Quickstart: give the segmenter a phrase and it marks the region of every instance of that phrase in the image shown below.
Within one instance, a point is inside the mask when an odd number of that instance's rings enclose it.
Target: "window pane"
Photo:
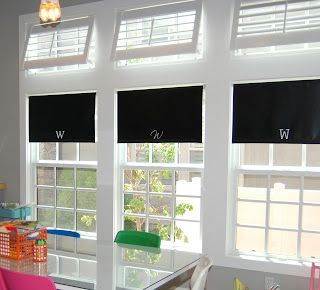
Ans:
[[[54,189],[42,189],[38,188],[37,191],[37,204],[39,205],[54,206],[55,204],[55,196]]]
[[[154,219],[150,219],[149,222],[149,232],[159,235],[161,238],[161,240],[168,241],[172,240],[171,239],[171,222],[167,220]]]
[[[320,203],[320,178],[318,177],[304,177],[304,184],[303,201],[306,202],[316,203]]]
[[[74,230],[74,212],[70,211],[67,211],[57,210],[57,228],[67,229]]]
[[[204,151],[202,143],[180,143],[179,146],[179,163],[186,163],[199,164],[203,163],[203,151]]]
[[[238,250],[245,251],[249,251],[264,252],[265,236],[265,230],[263,229],[251,228],[241,227],[237,227],[237,232],[236,247]]]
[[[131,144],[127,144],[127,162],[148,162],[149,160],[149,144],[147,143],[133,143]]]
[[[150,183],[150,191],[153,192],[160,192],[160,193],[164,192],[168,193],[172,193],[172,171],[150,171],[150,179],[149,177]]]
[[[40,224],[45,227],[54,227],[55,225],[54,209],[46,209],[38,208],[37,211],[37,218]]]
[[[176,200],[175,217],[190,220],[195,220],[199,221],[200,219],[200,200],[201,199],[197,198],[177,197]]]
[[[175,159],[175,143],[154,143],[156,144],[152,144],[152,162],[155,163],[173,163]]]
[[[300,186],[301,181],[300,177],[292,177],[276,176],[272,176],[271,178],[270,199],[273,201],[279,201],[298,202],[299,200],[300,189],[301,185]]]
[[[77,160],[77,144],[75,143],[59,143],[59,160]]]
[[[266,200],[267,188],[267,178],[266,176],[254,175],[247,175],[249,174],[243,175],[243,174],[238,176],[238,198],[243,199],[262,200]]]
[[[77,230],[81,231],[90,232],[96,232],[96,214],[87,213],[83,213],[77,212]]]
[[[320,242],[320,234],[312,233],[302,233],[301,240],[301,254],[303,257],[307,257],[320,258],[320,246],[319,248]]]
[[[303,206],[302,226],[304,230],[308,230],[319,231],[320,229],[320,207],[318,206]]]
[[[274,144],[273,147],[273,164],[277,166],[301,166],[302,164],[302,145],[298,144]]]
[[[96,192],[88,191],[77,191],[77,209],[82,209],[95,210],[96,208]]]
[[[320,165],[320,145],[316,144],[307,144],[306,147],[306,165],[308,166],[312,166],[319,167]]]
[[[124,197],[124,212],[127,213],[139,213],[137,214],[145,213],[146,211],[146,197],[145,195],[137,194],[125,194]]]
[[[200,233],[200,223],[194,222],[190,222],[176,221],[175,224],[175,230],[174,228],[175,236],[175,241],[179,244],[183,245],[184,244],[191,244],[196,248],[201,246]]]
[[[200,196],[201,194],[201,173],[197,172],[183,171],[177,171],[175,172],[176,188],[176,195],[181,195]]]
[[[56,143],[39,143],[39,160],[56,160]]]
[[[57,206],[60,207],[70,208],[74,208],[75,196],[75,191],[62,189],[63,190],[57,190]]]
[[[172,199],[171,196],[159,195],[150,195],[149,200],[150,204],[149,209],[149,213],[150,215],[163,216],[168,216],[168,217],[172,215],[171,210],[172,203]]]
[[[248,202],[243,202],[239,201],[237,207],[238,205],[237,212],[237,221],[239,224],[250,225],[258,225],[265,226],[266,208],[266,204],[264,203]]]
[[[139,231],[145,231],[145,225],[146,219],[143,217],[136,217],[124,216],[124,230]]]
[[[58,236],[56,237],[57,243],[57,250],[69,252],[73,253],[74,252],[75,244],[75,239],[72,237]]]
[[[284,228],[291,228],[296,229],[298,228],[298,224],[299,208],[297,205],[277,204],[270,203],[270,215],[269,224],[271,227]]]
[[[37,184],[40,185],[46,185],[53,186],[55,185],[54,172],[54,168],[50,167],[37,167]]]
[[[295,256],[297,255],[297,233],[295,232],[283,231],[270,230],[269,233],[269,247],[268,252],[272,254]]]
[[[79,156],[80,161],[96,161],[97,159],[97,144],[95,143],[80,143],[79,147],[80,149],[80,158]]]
[[[269,144],[241,144],[240,147],[240,164],[243,165],[268,165],[269,163]]]
[[[146,190],[146,171],[142,170],[124,170],[124,191],[141,191],[145,192]]]
[[[74,187],[74,170],[71,168],[57,168],[57,186]]]
[[[96,188],[96,169],[77,169],[77,188]]]

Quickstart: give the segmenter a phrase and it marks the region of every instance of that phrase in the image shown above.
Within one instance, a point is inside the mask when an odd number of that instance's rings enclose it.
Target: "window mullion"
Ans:
[[[301,247],[302,229],[302,224],[303,206],[303,199],[304,181],[304,176],[302,176],[300,177],[301,183],[299,195],[299,210],[298,221],[298,225],[297,244],[297,256],[299,260],[301,257]]]
[[[270,194],[271,180],[271,176],[272,175],[268,174],[267,179],[267,188],[266,205],[266,209],[265,232],[265,254],[268,255],[269,249],[269,232],[270,228],[269,228],[270,210]]]
[[[176,171],[172,171],[172,200],[171,207],[172,205],[171,216],[171,237],[170,239],[172,244],[174,243],[175,239],[175,226],[176,208]]]
[[[149,232],[149,217],[150,199],[150,171],[148,170],[146,170],[146,214],[145,227],[145,231],[148,232]]]

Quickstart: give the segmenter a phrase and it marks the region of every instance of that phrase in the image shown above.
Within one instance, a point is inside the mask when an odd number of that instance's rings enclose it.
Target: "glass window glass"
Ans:
[[[263,200],[266,200],[267,190],[267,185],[268,183],[267,176],[262,175],[258,175],[240,174],[238,177],[238,198],[241,199]]]
[[[237,227],[237,231],[236,246],[237,249],[243,251],[247,251],[264,252],[265,238],[265,231],[264,229],[252,228],[241,227]]]
[[[74,169],[70,168],[57,168],[57,186],[68,187],[74,187]]]
[[[240,164],[243,165],[268,165],[269,163],[269,144],[252,144],[248,143],[246,144],[241,144],[240,147]]]
[[[42,160],[56,160],[56,143],[39,143],[39,159]]]
[[[77,144],[75,143],[59,143],[59,160],[68,160],[73,161],[77,160]]]
[[[270,230],[269,233],[269,244],[268,242],[269,250],[268,248],[269,253],[273,254],[289,256],[296,256],[297,254],[297,236],[298,238],[297,232],[282,231]]]
[[[77,193],[77,209],[82,209],[95,210],[96,208],[96,192],[94,191],[82,191],[78,190]]]
[[[246,225],[256,225],[265,226],[266,210],[266,204],[264,203],[250,202],[244,202],[240,201],[239,203],[238,201],[237,216],[237,221],[239,224]]]
[[[302,145],[300,144],[274,144],[273,147],[273,165],[278,166],[301,166],[302,164]]]
[[[83,168],[81,169],[77,169],[77,188],[91,188],[95,189],[97,187],[96,182],[96,169],[87,169]]]
[[[80,151],[79,161],[96,161],[97,159],[97,144],[95,143],[80,143],[79,145]]]
[[[55,184],[54,172],[54,168],[50,167],[37,167],[37,184],[39,185],[43,185],[54,186]]]
[[[38,188],[37,191],[37,203],[38,205],[53,206],[55,205],[55,193],[54,189],[48,189]]]
[[[136,170],[124,170],[124,177],[123,175],[124,181],[124,191],[130,192],[131,191],[137,191],[146,192],[146,171],[138,169]]]

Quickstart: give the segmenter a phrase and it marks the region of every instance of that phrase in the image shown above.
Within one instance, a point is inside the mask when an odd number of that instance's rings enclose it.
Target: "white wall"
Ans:
[[[28,0],[9,0],[1,4],[0,15],[1,22],[0,29],[1,36],[0,47],[0,58],[1,62],[0,77],[0,182],[7,182],[8,188],[3,195],[0,192],[0,201],[19,201],[20,191],[20,152],[19,145],[20,141],[19,130],[19,42],[19,27],[18,16],[22,14],[29,13],[37,11],[40,1]],[[98,0],[70,0],[66,1],[60,0],[62,7],[96,1]]]
[[[97,205],[98,227],[98,254],[99,246],[111,241],[113,237],[113,218],[116,187],[114,180],[116,168],[115,156],[114,93],[117,89],[190,84],[205,84],[206,96],[205,163],[203,197],[203,250],[214,258],[215,265],[219,266],[303,276],[309,275],[309,268],[296,262],[289,264],[284,261],[257,261],[228,255],[230,247],[226,240],[233,235],[228,229],[233,220],[233,211],[231,206],[233,199],[232,189],[229,185],[229,172],[232,164],[229,157],[230,149],[230,106],[232,83],[244,80],[288,79],[318,77],[320,73],[320,67],[317,63],[318,54],[303,54],[282,56],[242,57],[235,58],[229,48],[233,7],[234,0],[204,0],[205,26],[205,54],[203,59],[197,62],[189,62],[172,65],[158,65],[135,68],[115,68],[113,63],[109,60],[114,24],[114,12],[116,8],[166,2],[162,0],[110,0],[101,2],[99,7],[89,5],[75,9],[74,13],[88,11],[95,14],[98,35],[97,44],[97,65],[93,71],[82,72],[78,71],[69,77],[64,73],[47,76],[31,77],[26,80],[21,72],[20,95],[20,124],[21,146],[20,150],[21,170],[21,190],[27,189],[26,170],[29,164],[25,162],[27,155],[24,140],[26,140],[25,116],[26,96],[30,94],[90,90],[96,90],[98,99],[98,190]],[[21,18],[21,23],[37,16],[28,15]],[[106,269],[98,269],[98,277],[106,274]],[[15,125],[17,130],[17,113],[15,108],[14,115]],[[14,174],[20,176],[17,163]],[[20,30],[20,39],[23,38],[23,30]],[[17,143],[16,135],[11,138]],[[15,150],[13,160],[17,161]],[[103,253],[97,258],[103,260]],[[10,154],[9,146],[5,154]],[[71,14],[72,10],[64,10]],[[18,105],[16,101],[12,106]]]

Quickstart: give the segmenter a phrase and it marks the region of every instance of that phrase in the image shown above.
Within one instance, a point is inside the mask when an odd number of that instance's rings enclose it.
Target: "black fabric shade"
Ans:
[[[233,130],[232,143],[284,143],[307,144],[315,144],[320,143],[320,80],[304,80],[302,81],[293,81],[258,83],[235,84],[233,92]]]
[[[88,142],[95,143],[95,93],[81,93],[79,94],[66,94],[56,95],[34,96],[29,96],[29,142]]]
[[[192,86],[188,87],[184,87],[123,91],[118,91],[118,143],[149,143],[172,142],[202,142],[202,102],[203,86]]]

